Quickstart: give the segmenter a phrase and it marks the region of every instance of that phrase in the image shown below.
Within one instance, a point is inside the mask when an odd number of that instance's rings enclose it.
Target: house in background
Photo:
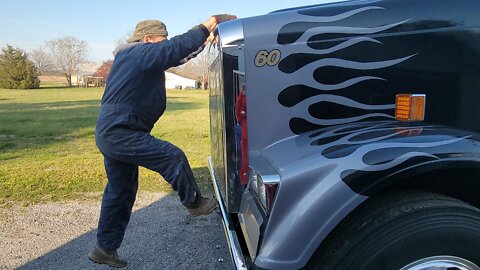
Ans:
[[[165,72],[165,80],[166,78],[165,84],[167,89],[199,89],[200,85],[199,81],[186,78],[180,76],[173,73],[167,72]]]
[[[71,81],[73,86],[84,87],[88,88],[89,87],[100,87],[105,86],[105,82],[106,82],[105,78],[104,78],[100,76],[96,76],[95,72],[96,73],[100,66],[100,64],[91,62],[92,63],[86,63],[81,66],[80,70],[76,74],[72,74]]]
[[[105,86],[106,81],[106,77],[111,67],[111,63],[107,61],[102,64],[92,63],[82,65],[82,67],[77,74],[72,75],[72,85],[82,87],[100,87]],[[175,74],[170,72],[165,72],[165,83],[166,89],[200,89],[201,83],[197,80],[189,79]],[[104,71],[105,75],[99,71]]]

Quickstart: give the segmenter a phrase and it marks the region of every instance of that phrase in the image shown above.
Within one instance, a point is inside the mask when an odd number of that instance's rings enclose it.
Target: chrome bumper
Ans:
[[[242,251],[236,233],[233,229],[233,225],[231,225],[231,221],[229,217],[226,212],[221,194],[218,187],[215,175],[214,174],[213,166],[211,157],[209,157],[209,167],[212,179],[216,198],[218,201],[222,217],[223,225],[229,247],[229,249],[234,267],[234,269],[238,270],[242,270],[247,269]]]

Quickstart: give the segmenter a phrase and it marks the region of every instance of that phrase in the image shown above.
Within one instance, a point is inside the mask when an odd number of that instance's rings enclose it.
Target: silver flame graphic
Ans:
[[[376,6],[370,6],[356,9],[336,15],[323,17],[300,14],[297,22],[311,24],[299,38],[296,42],[283,45],[283,59],[298,54],[322,55],[323,56],[291,73],[283,73],[288,83],[284,89],[296,85],[301,85],[319,90],[319,94],[307,98],[289,109],[295,117],[303,119],[315,124],[326,126],[355,122],[374,117],[389,119],[393,118],[393,110],[391,114],[387,114],[384,110],[389,109],[394,109],[394,104],[385,104],[379,105],[363,104],[339,95],[335,95],[333,92],[351,87],[363,82],[372,80],[387,81],[384,77],[372,75],[349,78],[342,82],[334,84],[327,84],[317,81],[313,75],[316,70],[323,67],[334,67],[347,69],[372,71],[392,67],[408,60],[417,55],[414,51],[409,55],[393,59],[379,59],[369,62],[361,62],[344,59],[329,57],[330,54],[349,48],[360,43],[375,43],[383,45],[383,43],[370,36],[358,36],[376,34],[407,22],[411,19],[406,19],[398,22],[368,28],[362,27],[330,26],[325,26],[317,23],[329,23],[342,21],[357,14],[373,10],[386,10],[382,7]],[[364,114],[346,118],[336,119],[317,119],[308,112],[309,106],[322,101],[325,101],[354,108],[365,110]],[[312,36],[320,34],[355,34],[356,36],[327,48],[315,49],[308,46],[308,41]],[[311,74],[311,76],[302,76],[298,73]],[[381,109],[383,112],[374,112]]]
[[[334,58],[325,58],[314,62],[305,66],[297,71],[305,72],[311,74],[315,73],[315,70],[321,67],[331,66],[345,68],[360,70],[372,70],[384,68],[393,66],[405,61],[417,54],[413,54],[409,56],[391,60],[364,63]],[[323,84],[316,81],[312,75],[306,80],[302,80],[301,83],[307,86],[321,90],[327,91],[336,90],[342,89],[367,80],[386,80],[380,77],[370,76],[363,76],[355,78],[350,79],[338,84]],[[292,78],[291,81],[295,81],[295,77],[299,75],[295,72],[287,75]]]
[[[396,166],[414,157],[429,157],[433,159],[439,159],[433,154],[420,151],[423,148],[432,148],[457,143],[472,136],[454,137],[447,135],[429,135],[427,132],[433,130],[433,126],[423,125],[425,126],[405,127],[399,128],[392,122],[381,122],[377,124],[368,126],[361,123],[349,125],[350,128],[357,126],[358,130],[341,132],[346,126],[339,127],[325,131],[318,135],[312,133],[312,137],[313,141],[334,136],[340,136],[327,143],[315,146],[325,159],[323,162],[333,162],[338,165],[338,173],[348,170],[379,171],[386,170]],[[402,148],[407,152],[386,163],[375,165],[365,163],[365,157],[370,153],[377,150],[389,150],[387,149]],[[359,147],[347,155],[342,155],[337,158],[327,157],[324,154],[326,150],[333,146],[339,146],[339,145]],[[403,142],[388,140],[400,136],[420,137],[424,136],[425,140],[418,142]],[[384,136],[365,136],[372,132],[385,132]],[[365,138],[361,140],[351,140],[354,138],[361,138]],[[413,136],[410,135],[413,133],[418,133]],[[422,136],[422,132],[427,134]]]
[[[289,211],[291,216],[307,210],[304,206],[316,200],[320,194],[331,191],[327,188],[333,185],[342,178],[342,173],[348,171],[362,171],[375,172],[384,171],[396,167],[413,158],[424,157],[434,160],[440,159],[436,153],[442,152],[437,147],[456,144],[472,136],[466,135],[461,137],[448,135],[448,130],[443,136],[441,130],[434,126],[425,125],[412,127],[400,127],[393,121],[383,121],[381,122],[370,122],[356,123],[323,129],[321,133],[315,132],[307,133],[266,149],[266,156],[276,156],[277,160],[279,155],[274,155],[281,149],[298,148],[298,145],[304,145],[320,139],[335,138],[325,143],[318,145],[312,145],[308,153],[301,153],[297,155],[295,151],[291,151],[289,156],[280,160],[280,166],[291,165],[292,160],[299,160],[298,164],[304,171],[308,171],[307,164],[326,171],[321,181],[316,181],[302,196],[297,197],[300,201],[294,204],[296,209]],[[373,151],[380,150],[388,151],[395,148],[404,149],[403,153],[381,164],[368,164],[365,157]],[[330,158],[321,153],[329,148],[338,145],[348,145],[357,148],[346,155],[340,155],[336,158]],[[409,142],[402,142],[393,138],[398,136],[415,137]],[[381,136],[367,135],[375,132],[386,135]],[[418,138],[423,138],[420,143]],[[307,157],[309,162],[304,162]],[[285,225],[291,224],[285,221]]]
[[[358,35],[363,34],[376,34],[383,31],[387,30],[407,22],[411,19],[407,19],[399,22],[381,26],[369,28],[355,27],[331,26],[322,26],[314,27],[306,31],[302,36],[297,42],[307,42],[309,37],[313,34],[317,35],[318,34],[329,34],[333,33],[338,34],[354,34]]]
[[[324,126],[328,126],[332,125],[343,124],[360,121],[372,117],[382,117],[390,119],[394,117],[384,113],[372,113],[365,115],[354,117],[338,119],[319,119],[314,117],[310,115],[308,111],[309,105],[321,102],[329,102],[349,107],[373,111],[378,110],[395,109],[395,104],[379,105],[372,105],[360,103],[346,97],[327,94],[323,94],[312,97],[307,100],[301,102],[295,106],[289,109],[293,110],[296,115],[302,115],[304,119],[312,123]]]
[[[314,21],[317,22],[333,22],[345,19],[362,12],[370,10],[381,10],[385,9],[383,7],[375,6],[366,6],[368,7],[364,7],[349,11],[337,15],[331,16],[314,16],[316,20]],[[301,15],[307,17],[312,17],[309,15]]]
[[[379,41],[369,37],[356,37],[347,40],[341,43],[330,48],[324,49],[314,49],[308,46],[307,43],[297,44],[296,48],[300,51],[304,53],[305,53],[328,54],[336,52],[350,47],[357,44],[364,42],[370,42],[379,44],[383,44],[383,43]]]

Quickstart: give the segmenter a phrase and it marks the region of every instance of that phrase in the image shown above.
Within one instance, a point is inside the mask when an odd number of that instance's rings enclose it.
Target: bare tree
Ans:
[[[44,75],[53,72],[53,65],[51,57],[45,50],[42,46],[37,49],[35,49],[30,52],[29,55],[30,60],[34,63],[40,75]]]
[[[127,43],[127,39],[133,35],[134,31],[135,30],[129,30],[129,32],[128,30],[124,36],[119,38],[116,40],[115,41],[115,46],[117,47],[123,44]]]
[[[52,59],[54,63],[63,74],[67,80],[68,86],[71,87],[71,77],[74,73],[79,71],[80,65],[86,62],[87,53],[88,47],[88,43],[84,41],[79,40],[73,37],[64,37],[64,38],[49,41],[46,45],[52,55]]]
[[[182,70],[178,73],[182,73],[182,75],[191,78],[189,79],[194,79],[199,80],[202,84],[202,89],[207,89],[208,85],[207,86],[208,80],[208,72],[209,64],[211,60],[210,45],[207,45],[203,51],[184,65],[182,66]]]

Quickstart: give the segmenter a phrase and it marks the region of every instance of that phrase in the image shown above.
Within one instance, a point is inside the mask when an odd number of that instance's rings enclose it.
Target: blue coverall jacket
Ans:
[[[104,156],[104,160],[108,181],[103,197],[97,236],[97,246],[109,250],[115,250],[120,246],[130,217],[138,186],[138,166],[142,166],[160,173],[172,186],[178,193],[183,204],[188,207],[194,204],[200,193],[187,159],[182,150],[170,143],[151,136],[150,132],[154,125],[166,108],[165,70],[173,66],[179,65],[182,59],[201,48],[210,33],[205,26],[201,25],[192,29],[186,33],[158,43],[130,43],[118,48],[115,57],[108,79],[97,122],[95,134],[97,146]]]

